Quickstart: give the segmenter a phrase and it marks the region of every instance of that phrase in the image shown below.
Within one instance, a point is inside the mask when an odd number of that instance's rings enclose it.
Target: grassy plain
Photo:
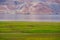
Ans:
[[[0,22],[0,40],[60,40],[59,36],[60,38],[60,22],[22,22],[16,21],[18,22],[12,21],[4,21]]]

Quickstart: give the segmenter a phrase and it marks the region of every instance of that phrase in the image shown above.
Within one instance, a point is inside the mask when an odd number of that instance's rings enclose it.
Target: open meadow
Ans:
[[[22,22],[16,21],[18,22],[12,21],[3,21],[1,22],[0,23],[0,40],[60,40],[60,22]]]

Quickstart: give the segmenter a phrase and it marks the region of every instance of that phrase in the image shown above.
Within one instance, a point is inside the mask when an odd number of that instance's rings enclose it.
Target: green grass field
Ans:
[[[12,21],[8,22],[9,21],[3,21],[1,22],[0,23],[0,40],[60,40],[60,22],[21,22],[17,21],[19,22]]]

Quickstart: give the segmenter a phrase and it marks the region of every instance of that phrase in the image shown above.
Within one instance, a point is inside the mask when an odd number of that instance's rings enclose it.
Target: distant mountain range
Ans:
[[[43,20],[50,21],[55,21],[53,20],[57,21],[55,20],[59,21],[60,19],[60,0],[0,0],[0,20],[21,20],[25,21],[23,20],[29,21],[27,20],[31,20],[35,21],[33,20],[37,21],[38,19],[38,21],[42,20],[45,21]]]
[[[12,10],[15,14],[15,11],[17,13],[28,14],[28,13],[32,14],[36,14],[40,15],[38,14],[44,15],[48,14],[49,15],[56,14],[60,14],[60,1],[59,0],[55,1],[57,0],[0,0],[0,12],[1,10],[4,11],[8,11],[9,14],[9,10],[11,12]]]

